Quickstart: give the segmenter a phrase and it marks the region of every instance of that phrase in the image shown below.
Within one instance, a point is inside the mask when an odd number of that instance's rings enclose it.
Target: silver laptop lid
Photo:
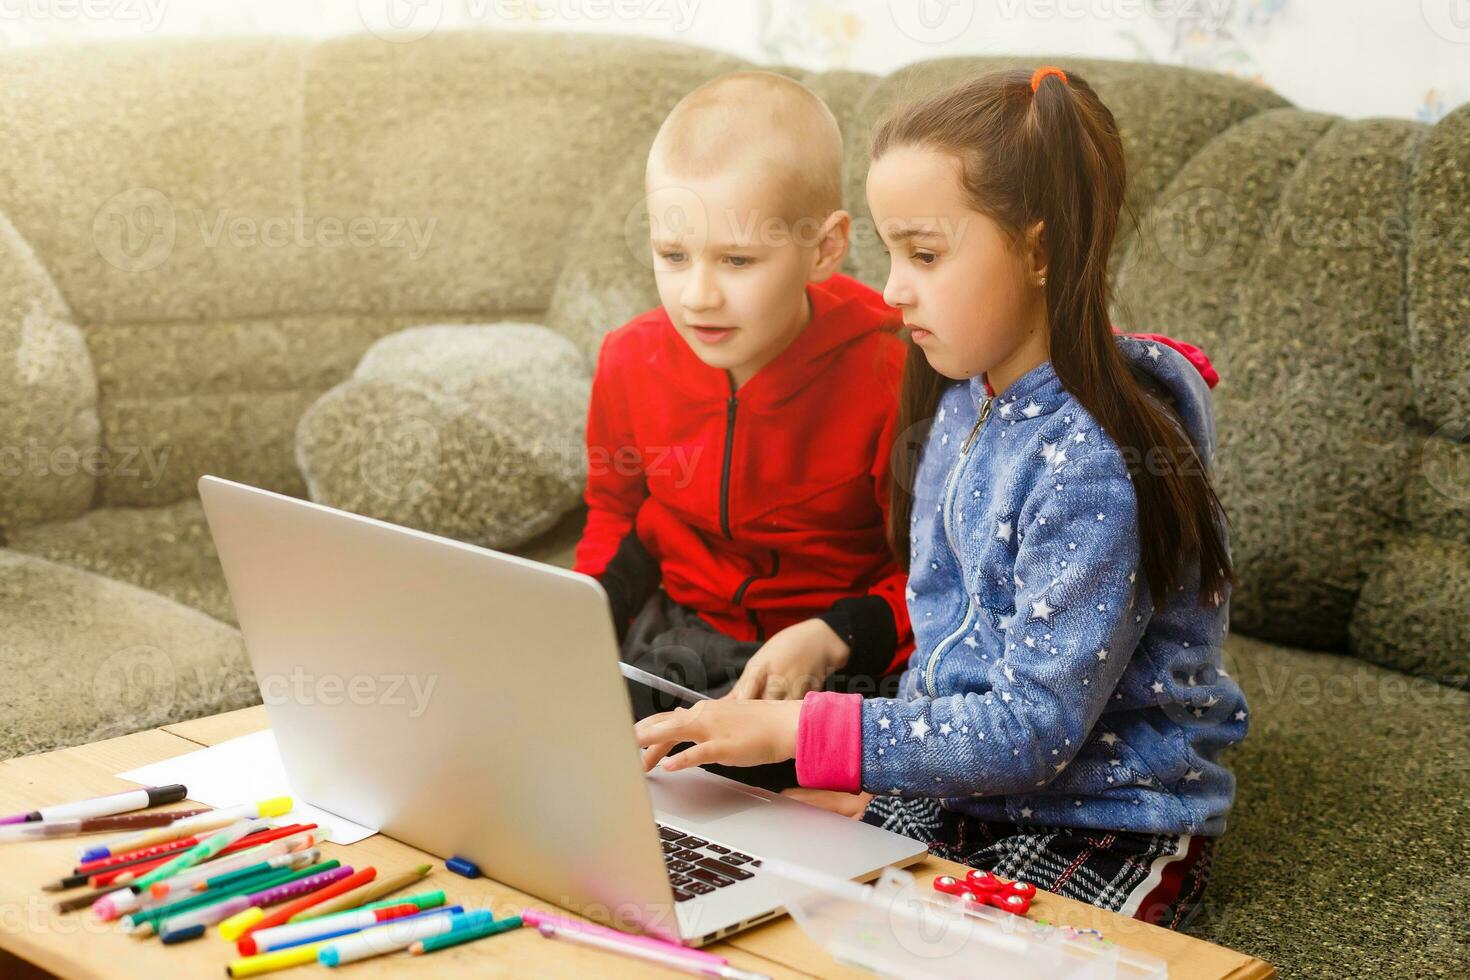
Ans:
[[[442,857],[463,854],[500,882],[583,914],[678,939],[672,899],[636,746],[605,595],[597,582],[586,576],[206,475],[199,482],[200,494],[253,666],[288,773],[308,801]]]

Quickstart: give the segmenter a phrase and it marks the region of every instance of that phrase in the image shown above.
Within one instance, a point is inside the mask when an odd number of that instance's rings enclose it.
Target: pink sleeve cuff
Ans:
[[[799,719],[795,762],[798,781],[802,787],[855,793],[861,790],[862,716],[862,695],[827,692],[809,692],[804,699]]]

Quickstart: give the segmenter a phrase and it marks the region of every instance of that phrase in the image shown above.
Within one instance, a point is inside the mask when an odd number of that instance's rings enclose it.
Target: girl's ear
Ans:
[[[1037,221],[1026,231],[1023,253],[1030,279],[1034,285],[1043,285],[1046,277],[1049,260],[1049,251],[1044,221]]]
[[[852,223],[850,214],[844,210],[837,210],[827,217],[816,232],[816,258],[808,277],[810,282],[823,282],[838,271],[848,249]]]

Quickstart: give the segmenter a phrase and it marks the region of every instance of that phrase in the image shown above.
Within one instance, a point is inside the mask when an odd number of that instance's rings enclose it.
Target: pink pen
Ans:
[[[579,921],[529,908],[523,908],[521,915],[523,925],[530,928],[539,928],[543,923],[559,931],[584,933],[613,939],[619,942],[641,947],[663,954],[683,955],[693,960],[713,966],[729,966],[728,959],[705,951],[636,934],[628,933],[591,923]]]
[[[636,943],[633,938],[620,933],[609,935],[588,930],[580,925],[573,929],[561,928],[543,919],[536,928],[544,938],[557,939],[664,966],[672,970],[719,980],[771,980],[770,976],[686,955],[681,947],[665,943]]]

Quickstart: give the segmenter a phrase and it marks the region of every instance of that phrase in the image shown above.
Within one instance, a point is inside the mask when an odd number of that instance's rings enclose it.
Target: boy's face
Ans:
[[[783,217],[778,192],[757,174],[733,169],[701,180],[674,179],[650,165],[648,199],[652,256],[659,297],[677,332],[705,364],[731,372],[738,387],[782,352],[800,333],[811,317],[805,285],[831,276],[845,252],[849,220],[845,212],[836,212],[824,221],[814,218],[791,222]]]

